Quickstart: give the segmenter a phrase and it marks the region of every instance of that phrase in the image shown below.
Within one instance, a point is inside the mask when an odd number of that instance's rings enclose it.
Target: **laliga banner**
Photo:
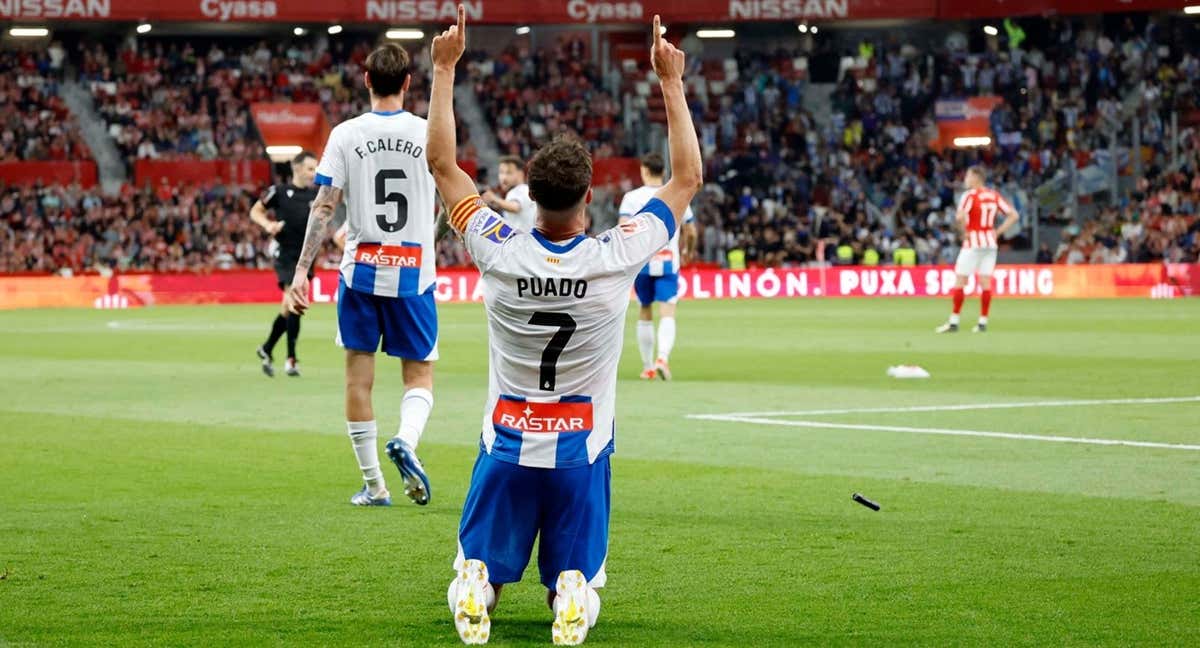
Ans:
[[[156,305],[258,303],[277,304],[280,296],[273,271],[248,270],[197,274],[135,274],[71,277],[20,276],[0,277],[0,309],[51,307],[122,308]],[[680,296],[684,299],[799,298],[820,297],[947,297],[956,280],[952,268],[940,266],[891,267],[857,267],[726,270],[687,270],[679,276]],[[993,291],[999,296],[1034,298],[1169,298],[1200,295],[1200,264],[1128,264],[1120,265],[999,265],[993,278]],[[434,294],[439,303],[479,302],[484,297],[478,273],[471,270],[440,270]],[[336,269],[318,271],[312,283],[313,303],[333,303],[339,279]],[[967,289],[975,293],[979,289],[972,280]]]

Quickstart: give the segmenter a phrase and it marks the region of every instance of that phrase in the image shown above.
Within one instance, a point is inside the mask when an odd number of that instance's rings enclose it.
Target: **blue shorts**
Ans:
[[[652,276],[648,274],[640,274],[636,277],[634,285],[637,297],[641,306],[648,306],[655,302],[673,303],[677,302],[678,286],[678,274],[673,273],[660,276]]]
[[[459,565],[463,559],[481,559],[488,567],[490,582],[498,584],[519,582],[528,563],[535,539],[540,535],[538,563],[542,583],[549,589],[554,589],[558,574],[563,570],[579,569],[593,587],[602,587],[606,581],[605,564],[607,555],[611,473],[608,455],[587,466],[555,469],[527,467],[503,461],[481,452],[475,464],[463,511],[459,534]]]
[[[433,288],[420,295],[409,297],[384,297],[347,288],[343,280],[339,280],[337,300],[338,322],[338,344],[349,350],[373,353],[379,350],[381,338],[383,351],[391,356],[420,361],[437,359],[437,316]]]

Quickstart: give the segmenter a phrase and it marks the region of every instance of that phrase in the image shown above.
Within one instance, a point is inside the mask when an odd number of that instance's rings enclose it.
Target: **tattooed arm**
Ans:
[[[342,190],[328,185],[322,185],[312,204],[304,241],[291,286],[287,291],[286,304],[289,312],[302,315],[309,306],[308,296],[309,284],[308,274],[327,234],[328,226],[342,198]]]

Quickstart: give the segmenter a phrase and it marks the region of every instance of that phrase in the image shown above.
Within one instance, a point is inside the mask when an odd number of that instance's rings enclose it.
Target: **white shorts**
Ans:
[[[958,254],[955,266],[955,273],[960,276],[970,276],[977,273],[981,276],[991,276],[995,268],[997,259],[998,248],[963,248]]]

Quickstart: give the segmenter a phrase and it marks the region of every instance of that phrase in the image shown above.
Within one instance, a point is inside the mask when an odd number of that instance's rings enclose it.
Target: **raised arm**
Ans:
[[[503,198],[489,190],[482,195],[483,200],[488,206],[497,211],[513,213],[520,211],[521,205],[519,201],[515,200],[508,200]]]
[[[651,56],[655,72],[659,78],[666,108],[671,169],[671,176],[667,183],[654,195],[665,202],[671,210],[677,225],[681,223],[685,212],[694,196],[699,190],[703,181],[701,155],[697,135],[686,100],[684,84],[682,78],[685,68],[685,56],[683,52],[661,37],[660,16],[655,15],[653,21],[653,44]]]
[[[311,207],[303,246],[295,270],[293,281],[286,295],[286,306],[290,312],[301,314],[308,308],[308,274],[328,232],[328,225],[342,199],[342,190],[329,185],[321,185]]]
[[[447,208],[452,208],[465,198],[477,194],[474,182],[470,176],[457,165],[453,96],[455,68],[465,49],[465,7],[459,4],[457,23],[433,39],[431,56],[434,68],[428,119],[427,159],[439,193]]]

